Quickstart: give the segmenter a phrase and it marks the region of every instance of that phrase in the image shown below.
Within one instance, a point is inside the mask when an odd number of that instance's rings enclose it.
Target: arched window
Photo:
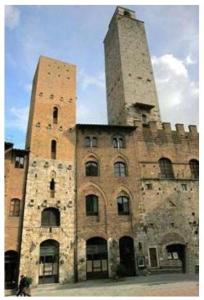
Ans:
[[[98,163],[94,161],[88,161],[85,166],[86,176],[98,176]]]
[[[126,196],[120,196],[117,198],[118,214],[121,215],[129,215],[129,198]]]
[[[85,146],[88,147],[97,147],[97,137],[93,136],[86,136],[85,139]]]
[[[51,227],[60,226],[60,213],[58,209],[54,208],[46,208],[42,211],[41,216],[41,226],[46,227]]]
[[[86,215],[89,216],[95,216],[93,215],[97,216],[98,214],[98,197],[96,195],[90,194],[92,195],[87,195],[86,198]]]
[[[117,149],[124,148],[125,148],[125,141],[123,137],[121,136],[114,136],[112,140],[112,144],[114,148],[119,148]]]
[[[19,216],[20,214],[20,200],[18,199],[11,199],[10,206],[10,216]]]
[[[123,162],[116,162],[114,165],[114,172],[115,176],[122,177],[128,176],[127,175],[127,171],[126,164]]]
[[[161,158],[159,161],[159,163],[161,175],[162,178],[174,178],[174,175],[171,161],[169,159],[165,158]]]
[[[56,124],[58,123],[58,109],[59,108],[55,107],[53,109],[53,123]]]
[[[56,159],[57,144],[58,143],[54,140],[52,140],[51,143],[51,159]]]
[[[55,182],[53,178],[52,179],[50,182],[50,197],[54,198],[55,194]]]
[[[197,179],[199,178],[199,164],[198,160],[194,159],[190,160],[189,163],[191,172],[192,178]]]

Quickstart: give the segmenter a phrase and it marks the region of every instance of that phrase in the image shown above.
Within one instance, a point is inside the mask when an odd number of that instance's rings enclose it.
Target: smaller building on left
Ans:
[[[23,212],[24,204],[25,184],[28,155],[28,151],[19,149],[15,149],[13,143],[6,142],[5,145],[5,289],[11,289],[16,287],[18,282],[18,275],[20,255],[20,245],[22,228]]]

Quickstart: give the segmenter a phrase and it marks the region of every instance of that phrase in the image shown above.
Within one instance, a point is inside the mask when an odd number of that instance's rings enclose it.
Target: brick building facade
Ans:
[[[109,125],[76,124],[76,66],[41,56],[34,77],[26,145],[26,150],[17,150],[7,143],[6,158],[6,200],[5,204],[6,214],[6,272],[12,268],[11,252],[16,251],[16,270],[12,278],[6,278],[8,288],[17,281],[18,271],[32,277],[34,286],[40,283],[58,282],[62,283],[93,278],[114,277],[118,269],[126,276],[135,276],[143,273],[146,268],[153,272],[194,272],[198,264],[198,135],[196,126],[190,125],[187,132],[182,124],[176,124],[176,130],[172,130],[170,123],[161,123],[154,79],[144,28],[144,23],[136,19],[134,12],[117,6],[104,41],[108,114]],[[27,162],[27,167],[19,167],[13,163],[11,157],[18,157],[20,152]],[[20,209],[16,217],[12,200],[21,199]],[[14,215],[10,214],[13,208]]]

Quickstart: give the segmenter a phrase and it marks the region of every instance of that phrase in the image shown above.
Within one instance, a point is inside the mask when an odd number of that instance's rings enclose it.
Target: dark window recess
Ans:
[[[114,172],[115,176],[122,177],[128,176],[127,175],[126,164],[123,162],[116,162],[114,165]]]
[[[41,216],[41,226],[50,227],[60,226],[60,213],[58,209],[54,208],[47,208],[43,210]]]
[[[152,183],[148,183],[146,184],[145,185],[147,190],[152,190],[153,188],[153,187]]]
[[[92,137],[88,136],[86,137],[85,138],[85,146],[88,147],[97,147],[97,137]]]
[[[129,198],[125,196],[120,196],[117,198],[118,214],[121,215],[129,215]]]
[[[50,182],[50,197],[54,198],[55,196],[55,182],[53,178]]]
[[[160,170],[161,174],[161,178],[166,178],[170,179],[175,177],[174,176],[172,164],[170,160],[166,158],[161,158],[159,161]]]
[[[181,184],[182,188],[182,191],[187,191],[187,184]]]
[[[87,162],[85,166],[85,170],[86,176],[98,176],[98,163],[93,161],[88,161],[90,162]]]
[[[55,107],[53,109],[53,123],[56,124],[58,123],[58,109],[59,108]]]
[[[9,215],[12,216],[16,216],[16,217],[20,215],[20,200],[18,199],[11,199],[10,206],[10,211]]]
[[[15,159],[15,168],[24,168],[24,156],[16,156]]]
[[[86,215],[89,216],[97,216],[98,214],[98,197],[95,195],[90,195],[86,196]]]
[[[51,143],[51,159],[56,159],[57,144],[58,143],[54,140],[52,140]]]
[[[191,173],[192,178],[197,179],[199,178],[199,162],[197,160],[193,159],[192,160],[191,159],[189,163],[190,167]]]
[[[113,147],[116,148],[125,148],[125,141],[123,137],[119,136],[120,137],[113,137],[112,142]]]

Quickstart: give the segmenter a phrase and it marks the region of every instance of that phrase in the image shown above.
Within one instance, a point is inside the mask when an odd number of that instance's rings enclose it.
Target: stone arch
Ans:
[[[107,197],[105,193],[100,186],[94,183],[87,183],[83,185],[82,186],[79,190],[79,192],[80,194],[84,192],[86,189],[90,189],[90,193],[92,188],[94,191],[94,189],[98,191],[99,194],[101,194],[104,200],[105,206],[107,206]]]
[[[94,153],[88,153],[83,159],[82,161],[84,165],[87,161],[91,160],[95,161],[99,163],[100,163],[100,158]]]
[[[129,189],[129,188],[123,185],[121,185],[114,193],[113,195],[114,199],[118,197],[116,196],[118,196],[123,193],[127,195],[131,200],[132,202],[134,198],[132,193]]]
[[[186,241],[185,240],[179,233],[175,232],[169,232],[164,235],[163,236],[161,239],[160,244],[166,246],[172,244],[178,243],[181,244],[186,245]]]
[[[128,167],[129,161],[128,157],[121,153],[116,155],[115,155],[113,159],[112,157],[111,164],[114,165],[114,163],[118,161],[122,161],[126,163]]]
[[[42,241],[39,245],[39,259],[40,257],[39,264],[40,264],[39,269],[39,283],[55,283],[59,281],[59,262],[60,244],[57,240],[51,239],[47,239]],[[47,266],[50,270],[49,274],[45,271]]]

